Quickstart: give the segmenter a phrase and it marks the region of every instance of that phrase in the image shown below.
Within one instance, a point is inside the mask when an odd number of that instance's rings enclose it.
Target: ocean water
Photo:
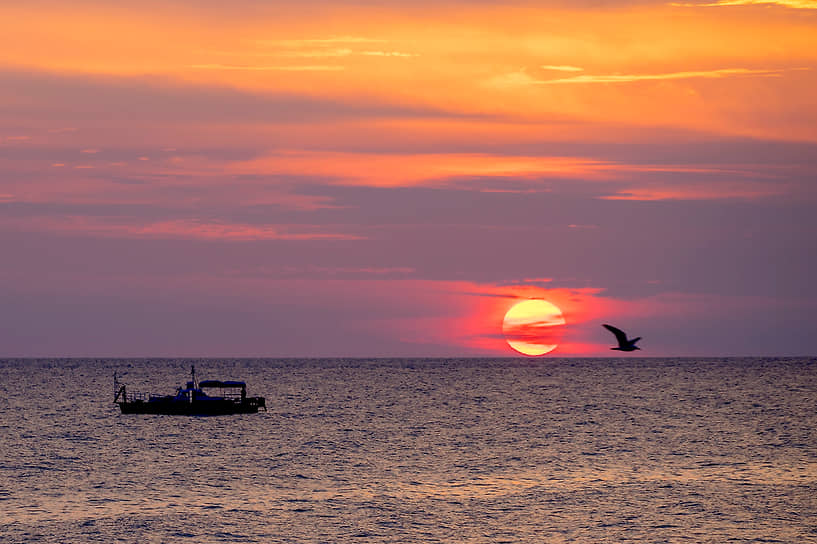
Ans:
[[[649,543],[817,542],[817,359],[635,359],[260,360],[0,360],[0,542],[208,543],[213,542],[306,543],[390,542],[496,543],[500,542]],[[113,401],[113,371],[131,388],[169,394],[188,378],[190,364],[195,362],[199,379],[245,379],[250,395],[266,396],[268,413],[209,417],[121,415]]]

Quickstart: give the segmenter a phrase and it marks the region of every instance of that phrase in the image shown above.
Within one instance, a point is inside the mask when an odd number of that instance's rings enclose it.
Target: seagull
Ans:
[[[618,342],[618,346],[610,348],[612,350],[616,350],[626,352],[642,349],[634,345],[642,338],[640,336],[633,339],[628,339],[624,331],[608,324],[604,324],[602,326],[614,334]]]

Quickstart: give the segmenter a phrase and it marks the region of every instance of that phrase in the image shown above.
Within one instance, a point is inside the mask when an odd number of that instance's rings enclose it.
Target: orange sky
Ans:
[[[435,9],[407,9],[396,5],[375,9],[334,7],[301,14],[276,4],[241,15],[240,4],[230,9],[191,9],[121,3],[45,3],[33,17],[29,3],[0,6],[1,62],[4,66],[69,74],[152,78],[159,83],[223,86],[253,92],[285,92],[357,102],[380,101],[462,114],[501,116],[529,125],[548,121],[556,114],[561,119],[660,126],[789,139],[817,140],[813,94],[817,53],[813,10],[778,7],[682,7],[665,4],[644,4],[601,10],[517,6],[435,5]],[[780,119],[798,112],[803,118],[781,124]]]

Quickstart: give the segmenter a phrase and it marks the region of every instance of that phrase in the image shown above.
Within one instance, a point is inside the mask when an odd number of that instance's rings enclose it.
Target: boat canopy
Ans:
[[[219,388],[246,388],[246,383],[241,381],[229,381],[209,380],[199,381],[199,387],[202,388],[208,387]]]

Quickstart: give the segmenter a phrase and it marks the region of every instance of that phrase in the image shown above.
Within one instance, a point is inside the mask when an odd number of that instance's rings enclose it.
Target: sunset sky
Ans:
[[[817,0],[672,2],[390,0],[384,1],[273,0],[193,1],[29,0],[0,6],[0,356],[514,356],[502,333],[504,313],[518,301],[542,297],[561,308],[564,318],[559,347],[544,357],[612,356],[613,337],[600,326],[610,322],[643,339],[637,356],[816,355],[817,338]]]

